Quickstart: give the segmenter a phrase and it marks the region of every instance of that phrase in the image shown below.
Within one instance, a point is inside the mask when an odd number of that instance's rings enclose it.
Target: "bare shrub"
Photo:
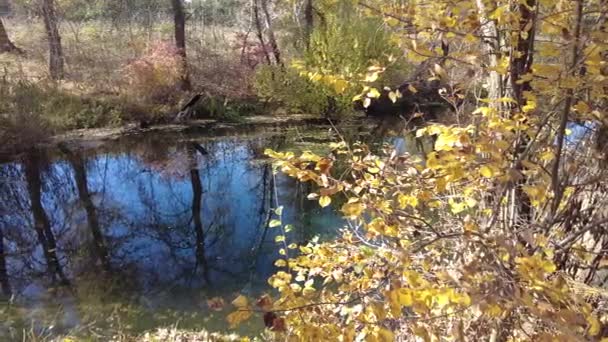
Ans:
[[[157,103],[160,104],[167,103],[175,99],[177,90],[177,86],[180,79],[180,58],[177,49],[169,42],[158,42],[151,47],[144,55],[136,59],[127,65],[124,69],[124,84],[122,92],[135,102]]]

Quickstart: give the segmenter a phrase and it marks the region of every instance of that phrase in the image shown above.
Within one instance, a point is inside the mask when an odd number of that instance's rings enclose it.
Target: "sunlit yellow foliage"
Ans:
[[[268,280],[279,294],[272,307],[286,320],[286,331],[277,333],[280,340],[374,341],[411,340],[569,341],[599,339],[606,323],[606,291],[592,288],[598,283],[594,275],[607,251],[596,246],[605,243],[607,218],[599,203],[606,205],[607,174],[592,143],[605,120],[608,81],[606,15],[605,3],[590,0],[522,1],[473,0],[457,1],[369,1],[360,7],[365,14],[384,18],[395,39],[412,61],[434,61],[443,58],[442,64],[430,63],[429,76],[444,82],[461,69],[473,68],[480,76],[479,84],[470,84],[470,91],[485,90],[459,112],[463,119],[456,124],[432,124],[417,130],[416,137],[433,140],[433,150],[424,156],[398,155],[388,146],[374,153],[365,144],[334,143],[332,156],[299,155],[267,151],[277,170],[304,182],[313,182],[318,189],[309,197],[329,206],[336,195],[347,199],[340,209],[348,221],[337,240],[326,242],[311,241],[287,262],[287,266]],[[378,97],[379,91],[369,86],[385,68],[377,62],[357,84],[363,90],[357,99]],[[346,169],[333,173],[334,158],[340,158]],[[577,122],[578,134],[568,127]],[[450,44],[449,55],[441,46]]]

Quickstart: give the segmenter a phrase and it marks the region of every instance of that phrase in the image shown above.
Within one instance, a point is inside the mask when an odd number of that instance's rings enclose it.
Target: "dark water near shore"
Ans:
[[[309,188],[279,174],[275,175],[263,154],[264,148],[287,149],[315,149],[320,141],[334,139],[327,129],[319,129],[307,138],[300,135],[301,130],[286,129],[272,132],[216,137],[176,134],[135,137],[107,143],[34,151],[19,156],[0,165],[0,283],[2,292],[0,306],[0,340],[21,340],[24,331],[42,335],[71,333],[102,338],[113,331],[136,333],[161,326],[174,326],[193,329],[226,330],[225,315],[230,309],[230,301],[239,293],[254,295],[267,288],[266,279],[277,269],[274,265],[279,248],[273,239],[281,230],[267,227],[274,207],[283,206],[283,221],[296,227],[288,235],[289,242],[303,243],[317,236],[328,239],[342,225],[341,218],[330,208],[322,209],[314,202],[306,200]],[[214,297],[225,298],[226,310],[212,311],[206,301]],[[261,327],[262,320],[255,320],[242,329],[255,331]]]

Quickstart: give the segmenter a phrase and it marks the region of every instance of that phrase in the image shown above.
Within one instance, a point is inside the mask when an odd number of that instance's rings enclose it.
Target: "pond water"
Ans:
[[[267,289],[266,279],[278,269],[274,265],[279,249],[273,238],[280,233],[280,228],[267,228],[274,207],[283,206],[283,222],[293,224],[295,228],[288,235],[289,242],[303,243],[315,237],[330,238],[342,224],[341,217],[330,208],[322,209],[313,201],[305,200],[311,189],[279,174],[274,175],[262,152],[268,147],[280,150],[314,148],[315,144],[333,138],[327,128],[318,128],[306,137],[301,136],[302,127],[217,136],[177,133],[123,138],[117,141],[32,151],[0,163],[0,340],[22,340],[24,332],[50,336],[67,333],[103,338],[116,331],[136,334],[162,326],[175,326],[187,329],[206,328],[213,331],[226,331],[225,315],[231,310],[229,302],[239,293],[255,295]],[[263,325],[262,319],[255,319],[242,327],[242,333],[257,332]],[[210,298],[223,298],[226,306],[215,311],[207,305]]]

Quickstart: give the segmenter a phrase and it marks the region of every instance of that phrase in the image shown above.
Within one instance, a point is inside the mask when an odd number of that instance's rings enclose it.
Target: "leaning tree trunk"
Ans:
[[[191,85],[188,69],[187,62],[186,46],[185,23],[186,20],[182,2],[181,0],[171,0],[173,10],[174,18],[174,26],[175,44],[181,59],[181,86],[182,90],[191,90]]]
[[[264,13],[266,24],[267,33],[270,46],[271,46],[274,57],[277,64],[282,65],[281,57],[280,52],[276,38],[274,32],[272,25],[272,20],[269,9],[267,0],[260,0],[261,7]]]
[[[264,37],[263,33],[263,29],[260,16],[259,9],[258,0],[252,0],[251,4],[252,10],[253,22],[255,26],[256,30],[256,34],[262,49],[265,58],[268,65],[272,64],[267,48]]]
[[[41,8],[48,40],[49,46],[49,71],[52,79],[56,80],[63,79],[64,75],[64,59],[61,41],[61,39],[58,28],[58,22],[55,9],[54,0],[42,0],[42,4]]]
[[[21,53],[22,51],[13,44],[9,38],[7,32],[1,19],[0,20],[0,53],[9,52],[16,52]]]

